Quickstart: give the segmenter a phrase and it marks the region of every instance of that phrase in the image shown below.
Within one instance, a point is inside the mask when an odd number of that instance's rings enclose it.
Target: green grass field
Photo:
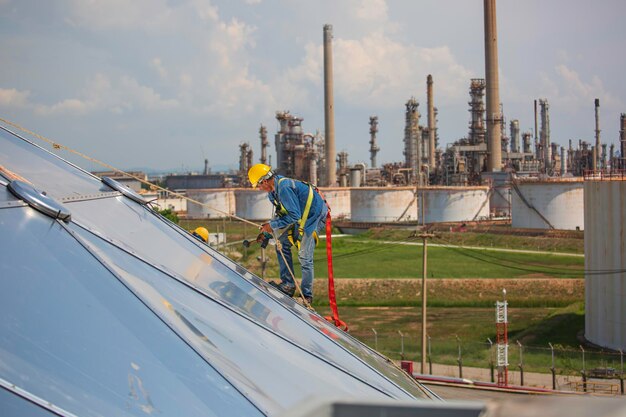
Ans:
[[[555,346],[555,365],[560,373],[575,374],[582,367],[579,335],[584,331],[583,284],[584,258],[541,253],[519,253],[486,251],[463,248],[435,247],[431,245],[428,252],[429,300],[428,332],[431,337],[432,360],[437,363],[457,364],[459,341],[464,365],[486,367],[493,356],[487,338],[495,342],[494,303],[501,296],[501,285],[509,288],[509,362],[513,368],[519,363],[518,339],[522,344],[525,370],[548,372],[551,365],[551,353],[548,342]],[[374,348],[374,328],[378,333],[378,350],[393,359],[399,359],[401,354],[400,330],[404,335],[404,358],[419,360],[421,325],[419,285],[422,272],[422,247],[405,245],[401,242],[417,242],[411,231],[374,229],[362,235],[333,239],[333,262],[341,317],[350,325],[352,335]],[[461,233],[439,232],[429,243],[574,253],[583,253],[583,241],[579,236],[563,238],[507,235],[501,231],[496,234],[473,232]],[[229,244],[226,253],[256,274],[261,276],[260,249],[257,245],[245,250],[238,242],[256,236],[257,228],[232,221],[183,221],[181,225],[189,230],[202,224],[213,233],[227,231]],[[329,313],[325,282],[327,277],[325,240],[321,240],[315,252],[316,278],[316,295],[314,306],[323,316]],[[617,358],[612,354],[602,354],[587,349],[587,367],[615,365]],[[278,271],[274,247],[268,247],[265,278],[277,278]],[[294,251],[296,274],[299,278],[299,265]],[[396,241],[389,245],[382,241]]]

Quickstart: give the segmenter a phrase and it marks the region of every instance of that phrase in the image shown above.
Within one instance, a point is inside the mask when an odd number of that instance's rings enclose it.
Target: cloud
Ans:
[[[543,86],[544,95],[551,101],[571,110],[583,107],[587,107],[595,98],[599,98],[606,106],[614,108],[621,108],[625,106],[622,100],[617,97],[606,89],[601,79],[595,75],[591,76],[591,81],[585,81],[577,71],[563,64],[559,64],[554,67],[554,76],[551,77],[547,74],[543,73],[541,77]]]
[[[151,88],[140,84],[137,80],[127,76],[123,76],[113,80],[103,74],[96,74],[83,89],[78,97],[63,99],[51,105],[38,104],[33,106],[34,110],[40,115],[55,115],[60,114],[81,115],[98,111],[109,111],[116,114],[121,114],[139,110],[165,110],[179,107],[177,99],[165,99]]]
[[[162,30],[166,28],[170,28],[173,21],[172,11],[165,0],[93,0],[89,1],[79,0],[69,0],[69,15],[66,21],[75,26],[84,27],[94,30],[119,29],[155,29]]]
[[[0,106],[7,107],[22,108],[28,106],[28,98],[30,94],[30,91],[21,91],[14,89],[4,89],[0,88]]]
[[[413,95],[425,95],[426,75],[435,73],[435,87],[438,101],[445,102],[465,98],[467,81],[472,75],[470,71],[457,62],[450,49],[446,46],[431,48],[423,48],[397,41],[378,30],[359,39],[335,39],[333,47],[334,75],[336,95],[347,102],[357,106],[372,106],[395,107]],[[316,75],[310,74],[307,79],[321,82],[323,55],[322,45],[316,48],[307,47],[306,55],[299,69],[309,68]]]
[[[387,21],[388,17],[387,15],[388,7],[385,0],[360,0],[355,2],[356,4],[353,5],[355,11],[354,13],[356,18],[363,20],[370,21]]]
[[[150,66],[155,70],[161,79],[167,79],[168,77],[168,72],[166,68],[164,67],[160,58],[153,58],[150,62]]]

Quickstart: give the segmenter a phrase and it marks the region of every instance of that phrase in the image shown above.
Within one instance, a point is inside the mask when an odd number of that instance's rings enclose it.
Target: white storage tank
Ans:
[[[235,198],[236,214],[239,217],[249,220],[266,220],[271,218],[273,213],[273,206],[267,197],[268,193],[264,191],[253,189],[245,189],[235,189],[234,194]]]
[[[205,205],[198,204],[188,200],[187,209],[188,218],[193,219],[220,218],[235,214],[235,204],[234,189],[222,188],[220,189],[209,189],[187,190],[187,196],[191,199],[199,202]]]
[[[626,178],[619,180],[589,180],[584,182],[584,210],[585,232],[584,240],[585,252],[585,338],[595,344],[615,350],[626,350]]]
[[[424,223],[453,222],[489,219],[489,198],[488,187],[479,186],[469,187],[447,187],[425,187],[418,189],[419,202],[420,223],[424,217]]]
[[[331,215],[333,219],[341,219],[350,218],[351,212],[351,188],[331,187],[320,188],[321,192],[331,208]]]
[[[417,214],[415,192],[415,187],[362,187],[350,189],[350,196],[351,218],[352,222],[368,222],[375,223],[379,222],[414,221],[417,219]]]
[[[522,228],[550,229],[550,228],[570,230],[584,230],[583,180],[578,178],[570,179],[548,180],[516,180],[511,183],[511,205],[512,227]]]

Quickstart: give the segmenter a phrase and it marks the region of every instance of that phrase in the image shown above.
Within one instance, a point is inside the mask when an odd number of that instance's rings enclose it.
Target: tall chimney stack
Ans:
[[[267,149],[269,146],[269,142],[267,138],[267,130],[265,126],[261,124],[259,131],[261,142],[261,153],[260,162],[263,164],[267,164]]]
[[[323,29],[324,61],[324,90],[325,112],[325,140],[326,180],[326,186],[336,186],[336,162],[335,139],[334,116],[333,76],[332,38],[332,25],[326,24]]]
[[[622,169],[626,169],[626,113],[622,113],[619,118],[619,152],[620,162],[619,167]]]
[[[370,152],[371,168],[377,168],[376,155],[380,149],[377,144],[376,138],[376,134],[378,131],[378,116],[370,116],[370,123],[369,121],[370,127]]]
[[[601,147],[600,134],[599,111],[600,106],[598,97],[595,100],[595,146],[594,151],[593,170],[601,169],[601,165],[599,162],[601,158],[601,150],[600,152]]]
[[[484,19],[485,55],[486,89],[486,113],[488,145],[488,150],[489,154],[487,167],[487,171],[491,172],[496,171],[501,171],[501,129],[502,119],[500,110],[499,87],[498,62],[497,37],[496,12],[495,0],[484,0]]]
[[[427,77],[427,102],[428,112],[427,119],[428,125],[429,143],[428,150],[429,148],[428,163],[431,171],[433,171],[435,167],[435,150],[436,146],[435,141],[435,118],[434,113],[433,90],[433,79],[431,73]]]

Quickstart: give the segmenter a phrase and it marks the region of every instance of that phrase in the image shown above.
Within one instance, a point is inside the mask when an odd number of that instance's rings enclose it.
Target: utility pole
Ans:
[[[421,233],[418,237],[422,238],[423,244],[423,260],[422,283],[422,330],[421,337],[422,335],[421,356],[421,373],[425,375],[426,365],[427,333],[427,257],[427,239],[435,236],[431,233]]]

